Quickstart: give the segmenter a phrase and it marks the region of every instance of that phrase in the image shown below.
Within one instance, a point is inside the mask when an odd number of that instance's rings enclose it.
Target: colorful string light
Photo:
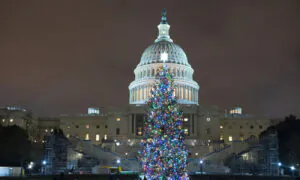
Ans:
[[[168,179],[173,180],[188,180],[187,170],[186,172],[187,155],[188,155],[186,146],[184,144],[184,132],[182,126],[183,117],[176,100],[174,81],[171,74],[169,73],[166,65],[159,67],[156,77],[157,81],[151,91],[151,96],[147,102],[148,106],[148,112],[144,126],[144,136],[141,142],[141,149],[139,152],[139,159],[142,165],[143,172],[148,180]]]

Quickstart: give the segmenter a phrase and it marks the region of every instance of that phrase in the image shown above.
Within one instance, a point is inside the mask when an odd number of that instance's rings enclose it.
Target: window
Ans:
[[[85,136],[85,140],[89,140],[89,133],[86,133]]]
[[[221,135],[220,138],[221,142],[223,139],[223,135]]]
[[[99,129],[100,127],[100,125],[98,125],[95,127]]]
[[[210,128],[207,128],[206,130],[206,134],[210,134],[211,131]]]
[[[116,128],[116,135],[119,135],[120,133],[120,128]]]
[[[69,138],[70,136],[70,134],[67,134],[66,137]]]
[[[242,133],[240,133],[240,140],[243,141],[244,139],[244,134]]]
[[[184,134],[187,135],[188,135],[188,129],[186,129],[188,128],[184,129]]]
[[[243,129],[243,126],[240,126],[240,129]]]
[[[86,128],[89,129],[89,124],[88,125],[87,123]]]
[[[96,134],[96,139],[95,137],[96,141],[100,141],[100,135],[98,134]]]
[[[263,126],[261,125],[259,125],[259,129],[263,129]]]
[[[122,120],[120,118],[116,118],[116,121],[120,122],[118,121]]]
[[[233,141],[233,140],[232,136],[229,136],[229,140],[230,142]]]
[[[79,125],[74,126],[77,128],[79,128]]]
[[[138,135],[141,136],[142,134],[142,127],[138,127]]]
[[[252,125],[249,127],[252,129],[255,127]]]
[[[230,125],[229,124],[228,129],[232,129],[232,126]]]
[[[104,135],[104,140],[107,140],[107,134]]]
[[[108,128],[107,124],[106,126],[105,124],[105,128]]]

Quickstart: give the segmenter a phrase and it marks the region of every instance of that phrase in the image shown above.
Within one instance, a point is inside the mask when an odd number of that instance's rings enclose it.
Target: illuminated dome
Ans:
[[[160,63],[161,61],[160,54],[163,52],[168,54],[168,59],[164,62],[167,63],[173,63],[180,64],[188,66],[190,66],[188,62],[187,57],[185,53],[181,47],[170,41],[163,40],[156,42],[148,47],[143,53],[141,59],[141,60],[138,66],[140,66],[153,63]]]
[[[165,64],[173,75],[175,85],[176,85],[175,91],[175,95],[179,104],[198,104],[198,95],[199,87],[198,83],[193,80],[193,75],[194,71],[189,63],[186,55],[182,48],[173,42],[169,35],[169,31],[170,27],[166,20],[166,13],[167,12],[163,11],[163,15],[160,23],[158,26],[159,33],[157,38],[154,43],[147,48],[143,53],[140,62],[137,66],[134,71],[135,76],[135,80],[129,84],[129,104],[145,104],[150,95],[150,91],[152,87],[156,80],[156,75],[157,69],[161,66]]]

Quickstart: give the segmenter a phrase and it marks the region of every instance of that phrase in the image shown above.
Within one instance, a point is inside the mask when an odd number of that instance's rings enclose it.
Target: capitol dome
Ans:
[[[140,62],[137,66],[134,71],[135,76],[135,80],[129,84],[129,104],[145,104],[150,96],[150,92],[156,80],[156,73],[158,68],[165,64],[173,75],[175,86],[175,95],[179,104],[198,104],[198,95],[199,87],[198,83],[193,80],[193,76],[194,70],[188,62],[187,56],[181,47],[173,42],[169,35],[170,26],[167,22],[166,17],[166,13],[167,12],[163,11],[162,19],[158,27],[159,32],[157,38],[154,43],[147,48],[142,54]]]
[[[170,41],[163,40],[161,41],[155,42],[155,43],[151,45],[144,51],[142,55],[141,60],[138,66],[140,66],[153,63],[157,63],[161,62],[160,55],[163,52],[168,54],[168,59],[164,62],[167,63],[173,63],[180,64],[188,66],[190,66],[188,62],[187,57],[185,53],[182,48],[178,45]]]

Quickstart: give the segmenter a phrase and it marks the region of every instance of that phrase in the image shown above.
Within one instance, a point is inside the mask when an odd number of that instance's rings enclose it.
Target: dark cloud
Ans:
[[[291,113],[300,114],[300,82],[300,49],[300,4],[298,0],[242,1],[231,1],[95,1],[1,1],[0,8],[0,59],[1,63],[0,80],[0,105],[9,105],[13,104],[31,108],[35,112],[42,115],[82,112],[90,105],[101,106],[123,105],[128,103],[128,85],[134,79],[133,71],[137,64],[144,49],[153,42],[157,34],[157,25],[160,20],[160,11],[165,7],[168,12],[168,21],[171,26],[171,36],[186,52],[190,62],[195,71],[194,79],[201,85],[199,97],[200,104],[208,104],[217,105],[223,108],[241,104],[247,112],[277,116],[281,116]]]

